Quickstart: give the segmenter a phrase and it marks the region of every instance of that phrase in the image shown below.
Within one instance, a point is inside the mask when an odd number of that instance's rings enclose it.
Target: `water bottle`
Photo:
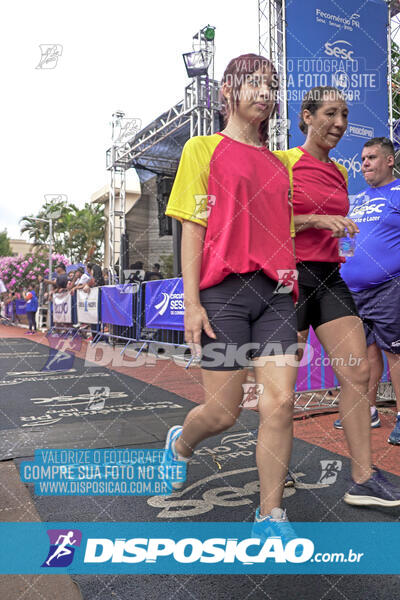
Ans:
[[[344,257],[350,257],[354,256],[355,247],[356,243],[355,241],[355,237],[346,236],[339,239],[339,256]]]

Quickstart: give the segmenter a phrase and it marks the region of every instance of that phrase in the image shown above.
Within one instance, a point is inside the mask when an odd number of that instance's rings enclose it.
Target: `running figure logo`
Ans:
[[[295,269],[278,269],[277,272],[279,278],[277,287],[273,293],[291,293],[298,278],[298,271]]]
[[[206,195],[194,194],[195,204],[195,208],[192,216],[198,219],[207,219],[211,212],[213,206],[215,206],[216,200],[216,195]]]
[[[242,401],[239,407],[252,408],[256,408],[258,404],[259,400],[264,388],[263,384],[249,383],[242,384],[244,393]]]
[[[44,567],[65,567],[71,565],[75,552],[75,548],[80,546],[82,538],[82,532],[79,530],[67,530],[54,529],[50,530],[46,530],[50,541],[50,546],[47,558],[41,566]]]
[[[321,460],[320,463],[322,472],[319,481],[316,483],[330,485],[336,482],[338,474],[342,468],[342,461],[338,460]]]

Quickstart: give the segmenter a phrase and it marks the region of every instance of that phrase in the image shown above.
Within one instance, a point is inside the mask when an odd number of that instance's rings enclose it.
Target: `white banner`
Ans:
[[[97,324],[98,320],[98,295],[99,291],[97,287],[90,289],[89,293],[84,292],[82,289],[77,290],[77,318],[79,323],[90,324]]]
[[[57,293],[53,294],[53,318],[55,323],[72,323],[72,300],[71,296],[69,292],[64,292],[62,293]]]

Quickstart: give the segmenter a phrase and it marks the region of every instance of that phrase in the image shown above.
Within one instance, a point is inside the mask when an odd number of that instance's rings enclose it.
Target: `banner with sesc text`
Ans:
[[[348,0],[340,3],[335,0],[292,0],[286,3],[287,81],[289,133],[289,147],[303,145],[306,136],[299,129],[299,115],[302,99],[305,92],[316,86],[332,86],[339,89],[345,97],[349,110],[347,131],[332,153],[331,158],[345,166],[348,172],[350,193],[357,193],[366,187],[361,171],[361,153],[363,145],[372,137],[389,136],[387,68],[388,55],[387,44],[388,6],[384,0]]]
[[[377,522],[347,523],[292,523],[293,533],[286,532],[280,537],[275,531],[252,531],[252,524],[233,522],[208,523],[198,522],[165,523],[131,522],[51,522],[45,523],[9,522],[0,524],[0,538],[7,542],[0,545],[0,574],[9,574],[201,574],[400,574],[400,560],[396,550],[400,541],[400,523]]]

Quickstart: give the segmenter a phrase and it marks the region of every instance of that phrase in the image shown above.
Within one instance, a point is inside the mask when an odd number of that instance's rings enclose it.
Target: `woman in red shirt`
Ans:
[[[296,347],[297,337],[293,303],[297,296],[297,285],[287,275],[293,274],[295,267],[292,239],[294,232],[289,201],[290,183],[286,167],[267,149],[266,142],[269,117],[276,107],[277,75],[271,63],[263,57],[250,54],[232,60],[225,71],[222,87],[222,99],[227,124],[221,133],[191,138],[185,145],[166,214],[182,221],[182,267],[185,309],[185,340],[193,347],[202,347],[202,376],[206,403],[191,409],[182,427],[176,425],[168,433],[166,445],[166,461],[188,460],[199,442],[232,426],[240,414],[249,353],[255,367],[256,385],[251,396],[258,395],[260,422],[256,454],[260,480],[260,507],[256,514],[257,525],[271,527],[271,523],[288,530],[286,514],[281,508],[284,481],[291,452],[294,386],[297,373]],[[282,280],[280,270],[287,274]],[[183,485],[175,483],[174,490]]]
[[[297,306],[297,316],[300,342],[306,342],[310,324],[327,353],[340,384],[340,412],[346,438],[352,459],[352,474],[353,484],[343,499],[348,503],[356,505],[400,505],[400,490],[393,487],[371,463],[370,426],[370,414],[367,396],[369,376],[366,341],[363,327],[350,292],[340,275],[340,265],[345,259],[339,256],[338,239],[349,235],[353,237],[359,231],[357,225],[346,216],[349,210],[346,169],[329,158],[329,153],[338,143],[346,131],[349,111],[345,99],[335,87],[317,87],[310,90],[305,96],[301,107],[300,128],[307,136],[304,145],[283,154],[290,155],[293,178],[293,205],[296,234],[295,242],[297,265],[299,276],[299,300]]]

